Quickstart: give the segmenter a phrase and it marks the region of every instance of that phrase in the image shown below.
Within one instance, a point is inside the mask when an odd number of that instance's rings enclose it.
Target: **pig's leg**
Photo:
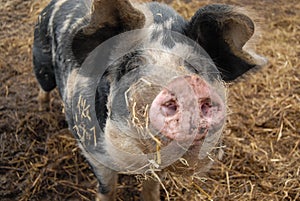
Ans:
[[[38,96],[38,99],[39,111],[48,111],[50,108],[50,92],[47,92],[45,91],[41,88],[40,88]]]
[[[97,168],[93,168],[94,173],[96,176],[98,180],[98,189],[99,189],[95,200],[98,201],[115,201],[116,199],[116,192],[117,180],[118,176],[116,172],[112,170],[102,166],[98,166]]]
[[[141,193],[141,197],[142,201],[159,201],[160,199],[160,183],[156,180],[150,179],[148,179],[143,182],[143,188]]]
[[[144,181],[143,184],[142,188],[141,197],[142,201],[159,201],[160,199],[160,185],[161,183],[156,179],[160,179],[162,180],[166,177],[166,173],[163,171],[161,172],[157,172],[156,175],[157,175],[155,179],[150,178]]]

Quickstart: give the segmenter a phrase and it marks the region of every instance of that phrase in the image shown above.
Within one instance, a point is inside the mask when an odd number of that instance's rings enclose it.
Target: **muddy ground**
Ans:
[[[268,65],[249,74],[229,85],[228,106],[230,110],[224,137],[225,154],[222,160],[216,160],[214,166],[210,172],[204,176],[195,176],[191,178],[181,178],[177,176],[164,182],[171,200],[227,200],[256,200],[260,201],[281,200],[300,200],[300,53],[300,4],[298,0],[267,0],[257,1],[235,0],[216,0],[192,1],[166,0],[188,19],[199,7],[209,3],[226,3],[244,7],[253,11],[258,20],[261,39],[256,45],[258,53],[267,57],[269,61]],[[67,128],[60,100],[56,91],[51,95],[51,112],[38,112],[37,101],[38,86],[32,72],[32,54],[33,28],[38,14],[48,1],[28,0],[0,0],[0,187],[0,200],[4,201],[27,200],[37,201],[48,200],[93,200],[96,189],[96,180],[78,149],[72,136]],[[138,200],[140,185],[137,178],[123,176],[119,178],[118,193],[118,200]],[[167,194],[162,190],[162,197]]]

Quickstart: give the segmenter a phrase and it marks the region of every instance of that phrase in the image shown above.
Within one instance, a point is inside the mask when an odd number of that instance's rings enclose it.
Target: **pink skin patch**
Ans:
[[[224,102],[217,93],[213,92],[212,87],[206,82],[198,76],[187,76],[176,78],[169,83],[156,97],[152,103],[149,113],[150,122],[154,129],[170,139],[183,142],[188,142],[195,145],[199,143],[205,136],[208,132],[209,129],[223,123],[225,116],[225,107]]]

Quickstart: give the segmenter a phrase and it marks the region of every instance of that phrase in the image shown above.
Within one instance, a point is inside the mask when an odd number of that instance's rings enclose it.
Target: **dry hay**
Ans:
[[[300,192],[300,63],[299,59],[300,53],[300,22],[299,15],[300,6],[298,0],[282,1],[274,1],[270,0],[258,1],[233,0],[221,1],[183,1],[168,1],[187,18],[200,6],[214,2],[228,3],[249,8],[261,16],[262,34],[262,41],[256,45],[258,52],[269,59],[269,65],[231,84],[229,88],[229,97],[228,101],[230,112],[224,137],[225,155],[222,160],[215,160],[215,164],[212,169],[207,175],[181,179],[179,175],[169,177],[163,182],[172,200],[300,200]],[[0,0],[0,69],[1,73],[0,92],[0,141],[1,158],[0,163],[0,196],[3,201],[24,200],[92,200],[96,191],[96,180],[80,153],[73,138],[67,129],[60,101],[56,91],[51,101],[51,112],[47,113],[38,112],[36,99],[37,93],[37,84],[33,77],[31,59],[32,35],[35,18],[47,1],[25,0],[16,0],[12,1]],[[139,181],[142,178],[122,176],[119,180],[118,192],[119,200],[138,200],[139,191],[141,187]],[[162,189],[162,197],[166,193]]]

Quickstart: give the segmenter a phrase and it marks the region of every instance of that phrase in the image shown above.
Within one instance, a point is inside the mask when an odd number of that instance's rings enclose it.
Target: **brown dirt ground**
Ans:
[[[264,0],[260,1],[230,0],[176,1],[169,0],[168,2],[187,18],[191,16],[199,6],[209,3],[227,3],[251,9],[259,18],[261,29],[261,40],[257,45],[257,51],[269,59],[269,65],[262,68],[229,85],[228,105],[230,109],[227,125],[224,135],[225,155],[221,161],[216,160],[215,165],[205,177],[182,178],[176,177],[163,181],[170,195],[170,200],[257,200],[261,201],[280,200],[300,200],[300,53],[300,4],[298,0]],[[44,200],[92,200],[96,191],[96,180],[80,153],[64,119],[61,103],[55,91],[51,101],[52,110],[48,113],[38,112],[36,99],[38,86],[33,74],[31,52],[33,37],[33,28],[37,15],[48,1],[28,0],[0,0],[0,145],[0,199],[4,201],[23,200],[39,201]],[[138,200],[140,185],[137,178],[123,176],[119,178],[118,200]]]

